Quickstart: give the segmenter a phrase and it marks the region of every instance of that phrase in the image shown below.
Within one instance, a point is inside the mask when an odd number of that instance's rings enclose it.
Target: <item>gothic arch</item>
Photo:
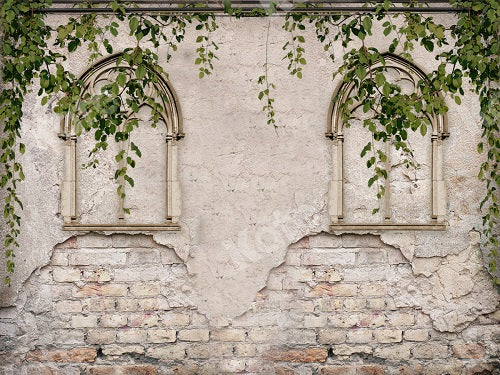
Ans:
[[[79,164],[77,158],[77,151],[78,137],[74,125],[75,113],[69,113],[61,119],[59,136],[65,143],[65,170],[61,196],[61,210],[64,220],[63,229],[82,231],[98,230],[102,231],[179,230],[180,202],[181,198],[179,181],[177,175],[177,155],[178,141],[184,137],[182,126],[182,117],[177,97],[169,82],[161,74],[157,73],[158,81],[150,84],[146,89],[149,96],[154,96],[163,107],[160,115],[162,122],[166,127],[165,141],[166,145],[166,170],[158,173],[165,173],[165,213],[163,222],[154,224],[128,223],[124,214],[123,199],[120,198],[120,204],[115,222],[106,223],[80,223],[78,209],[79,205],[77,192],[79,184],[77,170]],[[99,83],[113,80],[113,75],[120,70],[131,68],[120,58],[120,53],[102,59],[90,67],[80,76],[80,80],[85,84],[81,96],[88,94],[93,95],[97,93]],[[124,108],[127,117],[134,116],[133,111],[129,108]],[[149,106],[144,103],[140,107]]]
[[[346,102],[356,89],[354,82],[342,82],[334,93],[329,110],[326,137],[331,139],[333,171],[329,189],[329,204],[330,230],[370,230],[387,229],[410,230],[441,230],[445,229],[444,219],[446,207],[446,194],[442,168],[443,161],[442,152],[442,141],[449,136],[447,118],[443,114],[426,113],[431,125],[432,160],[431,177],[431,216],[427,223],[402,224],[391,221],[391,194],[388,179],[385,180],[386,192],[384,197],[385,213],[384,221],[376,224],[358,223],[349,223],[344,220],[344,124],[342,117],[341,108]],[[410,83],[416,91],[418,81],[428,79],[425,73],[414,64],[398,56],[388,53],[383,55],[385,62],[385,69],[391,69],[399,74],[399,80],[404,80]],[[387,156],[386,169],[390,174],[390,153],[386,152]],[[354,102],[349,108],[352,113],[360,105]],[[382,67],[382,63],[378,62],[372,66],[372,70]],[[386,151],[390,146],[390,139],[386,143]]]

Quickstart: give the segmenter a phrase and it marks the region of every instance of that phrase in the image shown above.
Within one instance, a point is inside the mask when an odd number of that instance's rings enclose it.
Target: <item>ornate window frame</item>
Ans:
[[[431,216],[428,222],[411,224],[395,223],[391,221],[391,195],[389,178],[385,179],[385,214],[384,221],[380,223],[354,223],[344,222],[344,152],[343,148],[344,138],[343,123],[341,108],[356,88],[353,82],[342,82],[334,93],[330,106],[326,137],[332,140],[331,147],[333,170],[329,188],[329,205],[330,231],[351,230],[442,230],[446,229],[444,218],[446,211],[446,190],[442,166],[443,162],[442,141],[449,137],[447,118],[443,115],[433,113],[428,116],[432,126],[431,140],[432,144],[431,193]],[[425,73],[414,64],[398,56],[388,53],[383,55],[386,63],[386,67],[396,69],[415,85],[419,80],[428,79]],[[390,141],[386,141],[386,170],[390,173]],[[372,69],[382,66],[380,62],[373,65]],[[338,100],[333,100],[338,94]]]
[[[61,194],[61,211],[64,221],[62,230],[79,231],[173,231],[180,230],[179,219],[181,212],[181,193],[177,170],[178,152],[178,141],[184,137],[182,126],[182,117],[177,96],[165,77],[157,73],[159,80],[152,85],[151,90],[156,90],[163,106],[162,118],[167,127],[167,134],[165,138],[166,150],[165,192],[166,196],[165,222],[157,224],[126,223],[123,206],[123,199],[121,198],[116,222],[105,224],[94,224],[80,223],[78,217],[78,203],[77,192],[78,188],[77,169],[78,164],[77,155],[77,136],[72,123],[72,114],[68,114],[61,119],[59,137],[64,140],[65,168]],[[122,54],[118,53],[102,59],[87,69],[80,77],[85,86],[84,93],[89,91],[92,93],[97,80],[105,74],[115,69],[130,68],[122,63],[117,62]]]

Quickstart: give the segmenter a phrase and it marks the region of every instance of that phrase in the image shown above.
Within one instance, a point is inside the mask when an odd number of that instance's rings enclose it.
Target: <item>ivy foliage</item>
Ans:
[[[200,79],[209,76],[213,70],[218,48],[211,35],[218,27],[215,14],[197,11],[207,5],[199,4],[180,14],[146,14],[133,11],[134,3],[117,0],[106,2],[110,14],[85,13],[68,19],[66,23],[51,28],[40,9],[51,7],[51,0],[3,0],[0,9],[2,89],[0,96],[0,122],[3,127],[0,156],[0,186],[5,191],[4,214],[7,230],[4,241],[8,275],[14,273],[14,259],[20,225],[18,210],[23,208],[15,188],[25,178],[17,156],[25,151],[20,135],[24,96],[36,86],[43,105],[55,100],[54,110],[62,116],[72,113],[77,134],[90,131],[96,141],[86,167],[97,167],[99,150],[106,150],[111,139],[124,145],[115,158],[119,164],[114,177],[119,181],[118,194],[125,197],[125,184],[133,186],[134,182],[129,173],[142,153],[130,140],[130,135],[140,124],[134,115],[144,103],[152,108],[152,126],[160,120],[160,98],[149,96],[147,86],[158,82],[158,74],[165,74],[159,56],[159,48],[167,51],[166,63],[185,37],[187,25],[194,24],[197,46],[194,64],[198,67]],[[390,140],[393,146],[405,154],[407,166],[415,166],[407,139],[410,131],[425,135],[429,127],[428,113],[445,114],[448,110],[448,98],[460,105],[465,84],[469,83],[480,99],[483,135],[477,151],[486,154],[486,161],[480,166],[479,179],[485,182],[486,191],[481,206],[483,213],[483,245],[490,253],[489,271],[495,273],[498,248],[497,227],[499,214],[498,191],[500,180],[498,173],[500,139],[498,135],[499,93],[499,57],[500,6],[497,0],[450,0],[450,6],[466,10],[457,12],[456,21],[450,27],[439,23],[430,14],[410,12],[391,13],[391,0],[366,2],[376,8],[376,12],[334,13],[329,14],[314,12],[318,4],[297,3],[283,18],[283,29],[290,34],[282,46],[289,73],[300,80],[305,76],[303,67],[307,64],[304,31],[311,27],[333,63],[341,62],[334,74],[342,74],[344,81],[354,83],[357,89],[352,101],[359,103],[364,112],[374,114],[362,123],[372,134],[372,139],[360,153],[373,173],[367,185],[377,184],[379,199],[384,195],[382,181],[388,176],[384,164],[387,156],[380,145]],[[89,63],[113,52],[113,39],[125,34],[131,39],[131,45],[122,53],[118,62],[119,72],[115,81],[103,86],[100,93],[92,95],[86,92],[82,80],[66,69],[63,62],[82,46],[89,51]],[[413,50],[423,48],[438,60],[437,68],[417,83],[418,90],[409,94],[388,78],[384,52],[395,53],[411,61]],[[264,72],[257,80],[262,88],[257,97],[263,101],[268,124],[278,127],[275,115],[273,92],[276,87],[271,81],[268,68],[269,28],[268,22]],[[272,0],[268,9],[257,8],[245,14],[262,17],[273,15],[280,3]],[[381,51],[369,44],[370,37],[379,29],[376,36],[387,40],[387,50]],[[230,0],[223,0],[226,14],[238,18],[245,15],[242,9],[232,8]],[[349,126],[350,116],[347,103],[343,108],[343,120]],[[409,7],[422,7],[422,3],[413,0],[404,4]],[[93,7],[97,3],[83,1],[76,6]],[[5,282],[11,284],[7,275]]]

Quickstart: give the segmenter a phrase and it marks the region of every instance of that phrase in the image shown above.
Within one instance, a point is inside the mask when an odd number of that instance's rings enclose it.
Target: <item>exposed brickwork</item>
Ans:
[[[147,236],[101,236],[91,235],[71,239],[56,247],[51,262],[27,282],[26,288],[29,298],[24,308],[27,316],[6,309],[0,316],[0,344],[6,348],[1,358],[0,373],[17,374],[20,367],[27,374],[151,375],[162,374],[219,374],[228,373],[298,375],[458,374],[463,375],[496,374],[500,313],[484,316],[460,333],[443,333],[433,329],[431,319],[418,308],[397,305],[394,299],[400,279],[411,273],[411,267],[398,250],[383,244],[377,236],[308,236],[290,247],[284,263],[270,273],[266,287],[260,291],[246,313],[231,320],[209,324],[207,318],[198,312],[192,300],[188,273],[184,264],[171,249],[157,245]]]

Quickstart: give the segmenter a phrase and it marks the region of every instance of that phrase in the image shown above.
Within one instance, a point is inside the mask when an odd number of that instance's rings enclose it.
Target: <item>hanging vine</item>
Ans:
[[[411,12],[391,13],[392,1],[366,2],[376,8],[375,12],[366,12],[319,14],[314,12],[318,4],[299,3],[285,15],[283,27],[290,35],[283,47],[290,74],[302,79],[306,58],[304,30],[311,27],[333,63],[341,60],[340,68],[332,74],[342,73],[344,81],[354,82],[358,89],[355,98],[365,112],[372,111],[375,115],[362,123],[373,135],[360,154],[374,172],[367,184],[380,186],[378,198],[384,195],[382,181],[388,176],[383,164],[387,156],[377,144],[391,139],[395,148],[404,153],[408,167],[415,165],[408,142],[408,132],[413,131],[425,135],[430,122],[422,114],[431,112],[443,114],[448,111],[445,99],[450,98],[460,105],[465,81],[469,81],[480,100],[483,135],[477,151],[486,153],[486,160],[480,167],[479,178],[485,183],[486,191],[481,207],[483,211],[483,246],[489,250],[489,271],[495,273],[498,241],[495,229],[498,223],[499,153],[498,120],[500,107],[498,42],[500,7],[497,0],[450,0],[451,6],[466,9],[457,13],[456,22],[448,28],[434,20],[432,16]],[[199,78],[211,75],[218,46],[210,36],[218,27],[215,14],[199,11],[207,5],[200,4],[181,14],[146,14],[133,11],[134,2],[114,1],[105,2],[110,14],[84,13],[54,28],[46,22],[44,14],[38,10],[52,6],[51,0],[3,0],[0,9],[2,71],[0,101],[0,122],[3,126],[0,160],[0,186],[4,193],[4,218],[7,228],[4,241],[7,270],[6,284],[10,284],[10,276],[14,271],[15,250],[19,245],[21,202],[17,194],[17,186],[24,178],[18,155],[26,152],[20,136],[24,97],[38,83],[42,105],[56,99],[55,111],[61,115],[74,113],[76,133],[90,132],[96,140],[87,168],[98,164],[98,152],[107,148],[111,139],[117,142],[129,141],[131,132],[140,125],[135,117],[124,115],[123,107],[129,107],[136,113],[144,102],[152,108],[153,127],[159,121],[160,104],[157,98],[149,97],[145,88],[158,80],[157,74],[165,73],[160,62],[159,49],[166,46],[167,63],[185,37],[187,25],[194,22],[197,42],[195,64],[199,69]],[[83,95],[83,83],[62,65],[66,58],[83,46],[88,49],[90,62],[106,54],[114,54],[113,39],[119,37],[123,27],[133,42],[121,55],[119,64],[126,63],[126,68],[121,68],[116,81],[104,86],[96,96]],[[406,95],[401,87],[387,78],[383,53],[369,44],[375,25],[382,28],[388,50],[409,60],[417,44],[433,55],[436,48],[446,51],[437,54],[438,68],[428,74],[428,79],[418,82],[418,91]],[[268,124],[276,126],[274,99],[270,92],[276,88],[269,78],[268,42],[270,26],[268,22],[264,74],[257,79],[262,88],[257,97],[263,101]],[[116,179],[133,186],[134,182],[129,172],[142,152],[131,141],[128,147],[117,154],[115,159],[127,161],[115,174]],[[279,9],[279,2],[273,0],[268,9],[257,8],[246,13],[255,16],[270,16]],[[230,0],[223,0],[226,14],[239,18],[245,14],[241,9],[232,9]],[[95,8],[96,1],[78,3],[81,8]],[[344,105],[343,118],[348,127],[350,114]],[[408,1],[406,7],[422,7],[418,1]],[[124,197],[124,186],[120,183],[117,193]],[[64,53],[52,51],[53,46],[68,51]]]

